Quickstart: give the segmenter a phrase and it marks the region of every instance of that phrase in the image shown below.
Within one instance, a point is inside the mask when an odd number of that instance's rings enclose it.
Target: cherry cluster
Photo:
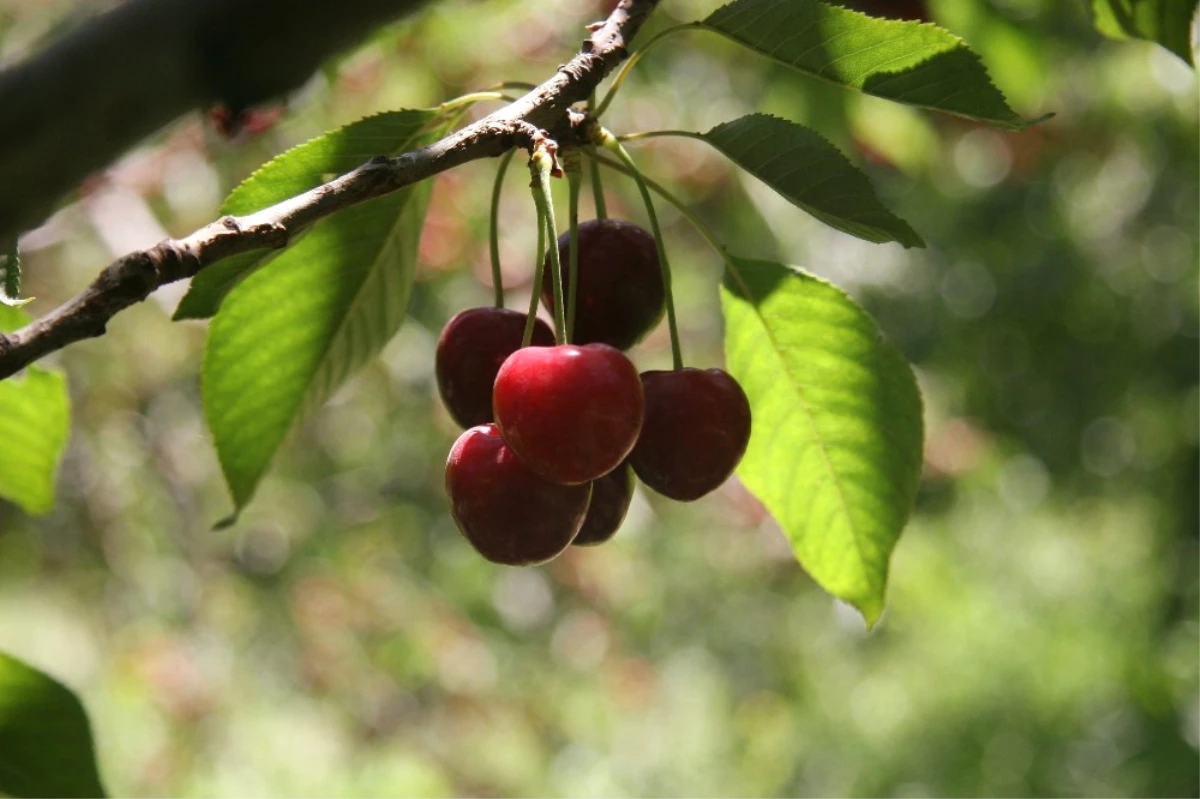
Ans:
[[[453,518],[468,541],[489,561],[513,565],[535,565],[557,556],[570,545],[595,545],[610,539],[623,521],[633,493],[633,473],[652,489],[675,500],[692,501],[721,486],[743,456],[750,436],[750,407],[739,383],[723,370],[686,368],[640,373],[622,351],[640,341],[664,317],[666,299],[654,237],[634,223],[600,218],[579,225],[573,344],[556,344],[549,325],[535,319],[530,346],[521,347],[527,315],[502,308],[481,307],[461,311],[444,327],[437,346],[436,376],[443,401],[453,418],[466,429],[451,449],[445,471]],[[570,296],[569,233],[558,239],[563,296]],[[541,299],[553,311],[552,263],[547,254]]]

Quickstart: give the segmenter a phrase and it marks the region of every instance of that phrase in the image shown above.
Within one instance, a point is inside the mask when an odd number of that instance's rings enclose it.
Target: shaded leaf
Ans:
[[[913,506],[921,469],[923,430],[921,399],[911,369],[897,350],[884,340],[871,317],[839,289],[811,275],[776,263],[737,258],[730,260],[722,293],[727,365],[750,399],[754,423],[750,446],[737,472],[749,489],[762,500],[789,539],[801,564],[824,589],[857,607],[872,625],[883,610],[890,555]]]
[[[1156,42],[1181,58],[1194,67],[1192,44],[1189,35],[1197,8],[1197,0],[1093,0],[1094,21],[1097,29],[1108,36],[1116,38],[1139,38]]]
[[[203,406],[228,485],[239,510],[246,504],[279,445],[299,418],[325,401],[348,377],[377,354],[399,328],[407,307],[428,194],[428,182],[350,208],[317,224],[307,236],[241,282],[227,295],[211,325],[202,370]]]
[[[753,114],[715,127],[701,137],[747,171],[764,182],[794,204],[832,227],[863,239],[875,242],[897,241],[907,247],[924,246],[922,239],[907,223],[887,210],[879,200],[867,176],[857,168],[833,145],[814,131],[790,121],[763,114]]]
[[[699,24],[798,71],[878,97],[982,121],[1010,129],[1021,129],[1031,124],[1012,111],[1000,91],[993,85],[980,59],[960,38],[934,25],[908,21],[882,19],[814,0],[736,0],[718,9]]]
[[[104,791],[97,768],[89,723],[85,710],[73,692],[45,674],[8,655],[0,653],[0,793],[21,797],[102,797]]]
[[[53,508],[57,467],[68,437],[70,418],[70,406],[65,375],[30,365],[23,373],[0,381],[0,496],[12,502],[30,514],[44,514]],[[0,304],[0,331],[12,331],[27,322],[25,314],[13,307]]]
[[[221,206],[221,214],[244,215],[258,211],[307,191],[355,168],[377,155],[393,155],[413,149],[438,114],[433,110],[422,109],[387,112],[363,119],[296,146],[269,161],[236,187]],[[273,255],[270,251],[257,251],[239,255],[209,267],[197,274],[174,314],[175,320],[207,318],[215,314],[226,294],[248,274]]]

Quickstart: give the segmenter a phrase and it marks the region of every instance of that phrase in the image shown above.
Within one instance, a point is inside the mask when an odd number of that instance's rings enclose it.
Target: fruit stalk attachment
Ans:
[[[538,266],[535,272],[534,293],[531,308],[531,317],[536,311],[538,294],[537,290],[542,280],[542,253],[546,240],[550,243],[552,282],[555,302],[554,313],[554,324],[556,340],[559,344],[569,344],[562,283],[561,266],[557,244],[558,238],[554,214],[550,180],[555,167],[555,160],[545,147],[538,145],[530,158],[530,169],[533,179],[531,186],[539,220],[539,255]]]

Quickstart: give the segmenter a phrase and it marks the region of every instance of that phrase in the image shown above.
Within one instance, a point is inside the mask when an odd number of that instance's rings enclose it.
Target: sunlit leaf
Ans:
[[[740,166],[770,186],[791,202],[832,227],[872,242],[897,241],[906,247],[924,246],[923,241],[907,223],[887,210],[878,199],[868,178],[833,145],[814,131],[790,121],[763,114],[753,114],[715,127],[701,137]]]
[[[921,468],[923,429],[921,400],[911,369],[897,350],[884,340],[871,317],[837,288],[811,275],[776,263],[736,258],[729,263],[722,293],[728,368],[743,386],[750,400],[754,424],[750,446],[737,472],[748,488],[762,500],[789,539],[801,564],[823,588],[858,608],[872,625],[884,607],[889,558],[913,505]]]
[[[221,207],[221,214],[243,215],[258,211],[309,190],[364,163],[373,156],[398,154],[413,149],[438,114],[432,109],[387,112],[360,120],[299,145],[277,156],[248,177],[232,191]],[[267,251],[256,251],[239,255],[209,267],[196,276],[174,315],[175,320],[207,318],[215,314],[226,294],[254,269],[263,265],[272,254]]]
[[[418,243],[428,197],[427,182],[351,208],[317,224],[306,237],[245,279],[229,293],[211,324],[203,365],[202,382],[204,408],[224,473],[238,510],[245,505],[286,434],[301,416],[320,405],[352,374],[376,355],[399,328],[408,305]]]
[[[958,37],[932,24],[875,18],[842,7],[812,0],[735,0],[711,13],[700,25],[803,73],[886,99],[958,115],[1017,130],[1031,124],[1012,111],[1000,91],[994,86],[978,56]]]
[[[80,701],[69,689],[45,674],[8,655],[0,653],[0,793],[20,797],[100,797],[105,795],[97,768],[88,717]]]
[[[0,381],[0,497],[9,500],[31,514],[47,513],[54,505],[56,470],[69,433],[70,407],[65,375],[30,365],[23,373]],[[28,319],[16,307],[0,304],[0,331],[10,331],[22,326]]]
[[[1189,64],[1193,64],[1193,50],[1189,35],[1197,8],[1197,0],[1092,0],[1096,28],[1106,35],[1117,38],[1139,38],[1156,42],[1177,55]]]

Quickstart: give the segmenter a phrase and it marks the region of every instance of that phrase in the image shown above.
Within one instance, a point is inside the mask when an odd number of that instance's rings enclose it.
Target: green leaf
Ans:
[[[0,381],[0,481],[0,496],[11,501],[30,514],[46,514],[53,508],[57,467],[68,437],[70,417],[70,408],[65,376],[59,372],[30,366],[20,375]],[[0,304],[0,331],[10,331],[22,326],[27,320],[24,313],[11,306]]]
[[[816,277],[777,263],[734,258],[729,262],[722,294],[728,369],[744,387],[751,404],[754,425],[749,448],[737,472],[749,489],[761,499],[788,537],[802,565],[825,590],[859,608],[869,625],[877,620],[883,608],[890,555],[914,503],[922,462],[923,421],[921,400],[912,371],[898,351],[884,340],[871,317],[837,288]]]
[[[0,793],[20,797],[101,797],[105,794],[97,768],[88,717],[80,701],[69,689],[45,674],[8,655],[0,653]]]
[[[1009,108],[1003,95],[992,83],[979,57],[958,37],[932,24],[874,18],[845,8],[813,0],[736,0],[718,9],[699,24],[798,71],[881,98],[970,118],[1010,129],[1021,129],[1030,124]]]
[[[1092,0],[1095,24],[1098,30],[1108,36],[1116,38],[1139,38],[1156,42],[1181,58],[1194,67],[1192,45],[1189,38],[1193,18],[1197,11],[1197,0]]]
[[[318,223],[303,239],[244,280],[227,295],[210,328],[202,371],[203,403],[223,470],[238,510],[245,506],[274,454],[295,422],[330,397],[334,390],[382,349],[402,323],[409,299],[420,232],[428,199],[428,182],[356,206]]]
[[[265,164],[236,187],[221,206],[221,214],[244,215],[258,211],[307,191],[359,166],[374,156],[398,154],[415,148],[438,115],[433,109],[389,111],[363,119],[320,136],[286,151]],[[196,275],[174,314],[175,320],[207,318],[215,314],[225,296],[254,269],[262,267],[273,254],[268,251],[257,251],[239,255],[207,268]]]
[[[833,145],[814,131],[790,121],[763,114],[753,114],[715,127],[701,137],[747,171],[764,182],[794,204],[834,228],[872,242],[896,241],[907,247],[924,246],[922,239],[907,223],[887,210],[878,199],[866,175],[858,169]]]

